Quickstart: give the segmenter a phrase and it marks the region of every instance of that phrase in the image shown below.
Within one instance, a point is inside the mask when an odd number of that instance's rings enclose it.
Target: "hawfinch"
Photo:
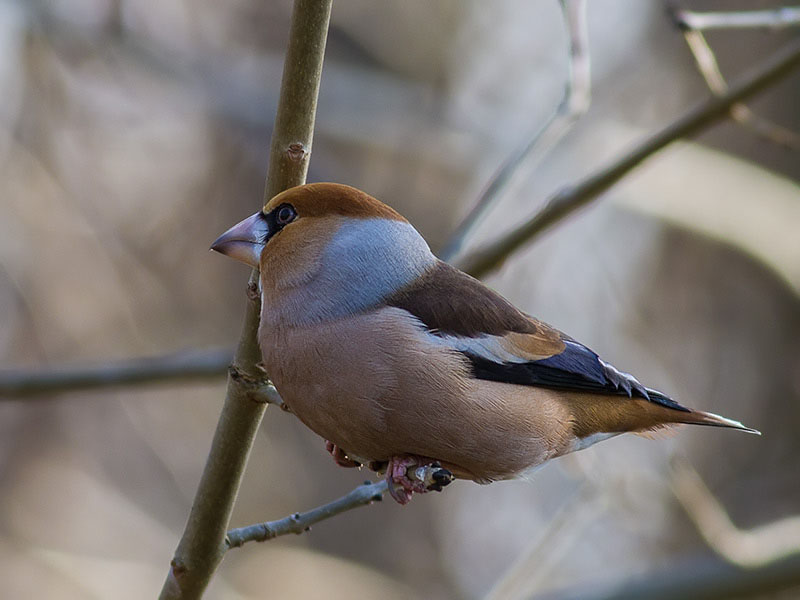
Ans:
[[[214,242],[212,249],[260,269],[261,302],[259,338],[264,367],[288,408],[308,427],[327,440],[327,449],[341,466],[367,466],[385,472],[391,494],[403,505],[416,493],[439,488],[455,476],[483,483],[525,476],[542,463],[625,432],[646,432],[684,423],[726,427],[758,433],[733,420],[687,408],[602,360],[595,352],[570,337],[524,313],[485,285],[434,256],[422,236],[395,210],[355,188],[330,182],[297,186],[273,197],[262,210],[231,228]],[[433,481],[421,482],[418,469],[433,467]]]

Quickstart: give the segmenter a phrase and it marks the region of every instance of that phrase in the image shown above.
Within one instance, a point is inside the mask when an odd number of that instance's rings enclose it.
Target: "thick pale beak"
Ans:
[[[254,267],[258,267],[261,253],[270,235],[268,224],[264,213],[259,211],[232,227],[215,240],[211,246],[211,249]]]

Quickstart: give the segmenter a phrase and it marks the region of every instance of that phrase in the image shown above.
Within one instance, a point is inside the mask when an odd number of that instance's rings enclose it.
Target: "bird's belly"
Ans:
[[[396,357],[391,339],[381,335],[379,324],[375,320],[360,316],[317,325],[313,329],[285,328],[261,337],[262,352],[266,369],[286,404],[301,421],[320,436],[336,444],[350,454],[366,460],[387,460],[395,449],[388,436],[387,410],[397,410],[387,406],[397,388]]]
[[[485,481],[509,478],[556,455],[566,445],[567,418],[558,404],[550,403],[533,388],[473,379],[465,361],[458,355],[430,341],[414,317],[399,309],[388,308],[315,326],[313,330],[285,329],[260,336],[265,366],[282,397],[297,417],[316,433],[338,445],[349,454],[363,459],[383,461],[400,454],[414,454],[442,461],[462,477]]]

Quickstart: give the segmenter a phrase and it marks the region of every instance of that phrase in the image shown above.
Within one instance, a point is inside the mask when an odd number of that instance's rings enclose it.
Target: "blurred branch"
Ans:
[[[703,30],[716,29],[748,28],[763,27],[776,29],[786,27],[800,25],[800,7],[782,7],[774,9],[747,11],[707,12],[698,12],[680,9],[670,9],[677,24],[682,27],[699,31]]]
[[[639,144],[630,151],[576,184],[564,188],[551,197],[540,211],[526,222],[518,226],[500,239],[466,255],[463,259],[455,261],[455,265],[476,277],[480,277],[501,265],[508,256],[550,227],[591,202],[625,176],[644,160],[676,140],[696,134],[727,115],[733,105],[771,86],[792,72],[800,63],[800,40],[794,40],[755,69],[732,84],[725,94],[710,99],[689,111]]]
[[[796,588],[800,583],[800,557],[797,556],[757,568],[743,569],[723,562],[704,560],[700,558],[686,561],[659,572],[648,572],[646,576],[611,585],[598,585],[536,596],[538,600],[729,600],[736,598],[772,597],[768,594]]]
[[[756,114],[746,105],[742,103],[737,103],[731,106],[730,115],[733,120],[750,129],[760,136],[772,142],[796,151],[800,149],[800,136],[792,131]],[[700,71],[711,91],[718,96],[724,95],[728,89],[728,85],[721,73],[713,51],[700,31],[684,30],[684,36]]]
[[[225,347],[201,351],[191,351],[165,355],[138,358],[84,366],[29,369],[10,369],[0,371],[0,398],[21,398],[43,396],[74,391],[114,386],[191,381],[206,379],[221,379],[225,374],[233,356],[233,349]]]
[[[266,407],[265,403],[253,400],[250,385],[240,385],[243,380],[261,381],[266,377],[258,366],[261,356],[257,338],[260,306],[258,290],[258,274],[254,271],[251,275],[242,334],[229,377],[226,398],[184,533],[178,545],[160,596],[161,600],[172,599],[200,598],[227,550],[226,538],[230,518],[252,444]],[[287,188],[304,183],[311,149],[316,108],[332,0],[295,0],[282,80],[280,97],[273,133],[265,195],[266,199]]]
[[[39,397],[55,394],[117,386],[192,381],[221,378],[227,373],[237,385],[248,386],[247,392],[253,401],[276,405],[286,410],[277,390],[265,374],[255,377],[239,371],[231,362],[233,350],[228,347],[202,351],[193,351],[174,354],[132,359],[81,367],[62,367],[54,369],[25,369],[0,371],[0,397],[7,399]]]
[[[225,542],[228,549],[237,548],[250,541],[263,542],[289,533],[300,534],[309,530],[310,526],[358,507],[368,505],[376,501],[381,501],[384,493],[388,490],[386,479],[375,482],[367,481],[344,496],[336,500],[303,513],[296,513],[278,520],[256,524],[230,530],[227,535]]]
[[[556,110],[539,130],[512,153],[492,176],[473,207],[452,234],[439,254],[442,260],[449,261],[463,249],[467,240],[481,220],[499,201],[502,193],[524,162],[529,167],[539,162],[587,111],[591,101],[591,79],[586,12],[586,0],[560,0],[569,41],[568,66],[568,77],[564,95]]]
[[[715,552],[728,561],[739,566],[747,568],[759,567],[782,559],[792,555],[800,555],[800,516],[789,517],[749,530],[741,530],[733,524],[724,507],[708,488],[700,476],[686,460],[674,459],[672,465],[672,474],[671,483],[673,492],[707,543]]]
[[[673,490],[711,547],[730,562],[724,563],[704,558],[686,560],[659,573],[648,573],[645,578],[612,584],[541,593],[537,588],[549,563],[559,560],[590,518],[606,507],[619,508],[621,499],[616,493],[626,487],[623,480],[612,482],[593,464],[591,456],[570,455],[582,482],[576,493],[565,502],[543,533],[497,582],[487,597],[492,600],[536,597],[540,600],[719,600],[742,598],[793,588],[800,585],[800,522],[796,516],[748,531],[741,531],[732,524],[723,508],[688,463],[673,459]],[[588,465],[582,464],[583,459],[589,459]]]
[[[568,498],[563,503],[553,518],[549,520],[545,529],[503,574],[492,587],[485,600],[505,600],[519,598],[530,598],[534,596],[543,578],[554,564],[563,559],[575,541],[580,538],[589,522],[607,509],[610,499],[605,491],[598,488],[588,479],[584,479],[579,488]]]
[[[687,25],[682,27],[684,37],[693,55],[698,68],[712,93],[718,96],[724,95],[728,90],[728,86],[721,72],[715,55],[702,32]],[[731,106],[730,115],[733,120],[752,130],[760,136],[772,142],[796,151],[800,149],[800,136],[792,131],[756,114],[744,104],[738,103]],[[675,20],[680,23],[679,17],[674,15]]]

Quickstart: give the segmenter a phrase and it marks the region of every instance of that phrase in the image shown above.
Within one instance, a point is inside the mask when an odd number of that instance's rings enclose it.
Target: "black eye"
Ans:
[[[276,213],[275,219],[277,224],[282,227],[293,221],[296,218],[297,214],[294,208],[290,205],[286,204],[279,207]]]

